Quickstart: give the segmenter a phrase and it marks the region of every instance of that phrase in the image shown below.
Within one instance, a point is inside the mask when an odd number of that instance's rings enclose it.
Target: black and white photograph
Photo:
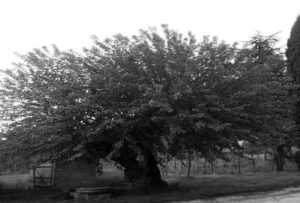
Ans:
[[[0,0],[0,203],[209,203],[300,203],[300,0]]]

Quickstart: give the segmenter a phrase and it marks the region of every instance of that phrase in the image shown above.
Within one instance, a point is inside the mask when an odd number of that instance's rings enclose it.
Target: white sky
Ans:
[[[150,26],[158,27],[162,24],[168,24],[170,28],[183,32],[191,31],[199,38],[204,35],[217,36],[221,39],[231,43],[235,41],[246,41],[257,31],[267,35],[282,31],[279,35],[281,47],[285,45],[292,26],[300,12],[300,0],[0,0],[0,69],[10,68],[12,62],[18,61],[13,52],[25,53],[34,48],[55,44],[62,49],[74,49],[78,51],[83,47],[91,44],[90,35],[97,35],[100,39],[119,33],[129,35],[136,34],[140,28],[146,29]]]

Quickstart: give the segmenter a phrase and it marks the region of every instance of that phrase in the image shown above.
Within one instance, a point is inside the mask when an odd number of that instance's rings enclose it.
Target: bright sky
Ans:
[[[151,26],[158,27],[162,24],[168,24],[170,28],[175,29],[184,33],[191,31],[199,38],[204,35],[217,36],[221,39],[231,43],[235,41],[246,41],[257,31],[267,35],[282,31],[279,35],[281,47],[285,45],[292,26],[300,12],[300,0],[294,0],[0,0],[0,69],[10,68],[12,62],[17,61],[14,52],[23,54],[34,48],[55,44],[62,49],[73,49],[80,51],[82,47],[91,45],[90,35],[97,35],[100,39],[111,36],[116,33],[131,35],[136,34],[140,28],[145,29]]]

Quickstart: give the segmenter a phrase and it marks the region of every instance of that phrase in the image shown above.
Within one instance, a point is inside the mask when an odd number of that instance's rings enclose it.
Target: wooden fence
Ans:
[[[34,189],[40,188],[41,189],[53,189],[54,181],[54,165],[49,165],[45,166],[37,166],[33,167],[33,185]]]

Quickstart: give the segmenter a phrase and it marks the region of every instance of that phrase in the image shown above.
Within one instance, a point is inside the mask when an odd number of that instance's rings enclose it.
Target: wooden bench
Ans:
[[[71,196],[76,200],[94,200],[109,199],[113,190],[111,187],[91,187],[87,188],[78,188],[72,191],[72,190],[69,191],[69,195]]]

